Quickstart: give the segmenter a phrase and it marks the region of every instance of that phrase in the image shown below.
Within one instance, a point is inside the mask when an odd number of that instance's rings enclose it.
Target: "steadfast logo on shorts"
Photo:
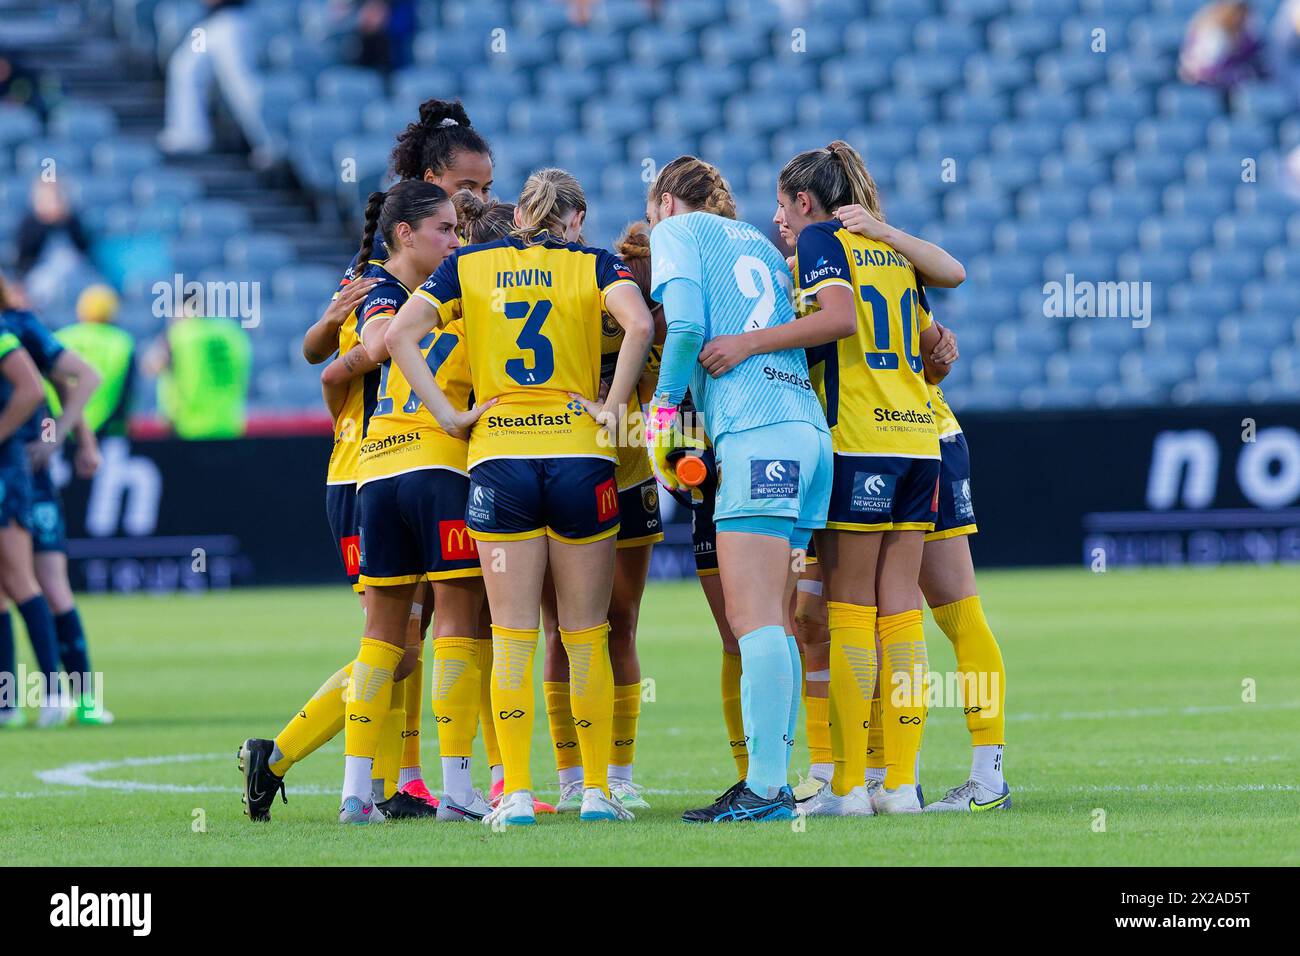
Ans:
[[[795,460],[751,460],[751,499],[797,498],[799,485],[799,462]]]
[[[381,438],[367,440],[362,443],[359,450],[361,455],[369,455],[395,447],[419,441],[422,433],[418,430],[411,431],[385,436]]]
[[[56,893],[51,898],[50,925],[56,927],[130,927],[134,936],[148,936],[151,931],[152,893],[82,893],[77,885],[73,885],[68,893]]]
[[[931,412],[923,412],[913,409],[902,411],[877,407],[873,411],[874,418],[879,423],[889,422],[894,423],[912,423],[934,425],[934,418]]]
[[[850,503],[850,510],[864,512],[887,512],[891,510],[897,480],[897,476],[863,472],[854,473],[853,488]]]
[[[555,427],[572,424],[573,415],[570,411],[560,415],[552,415],[540,412],[536,412],[525,416],[513,416],[491,415],[487,416],[487,424],[490,429],[509,428]]]
[[[479,557],[475,540],[469,535],[465,520],[458,520],[439,521],[439,534],[442,558],[446,560],[475,560]]]
[[[770,366],[764,366],[763,371],[765,378],[769,381],[777,381],[786,384],[794,385],[805,390],[811,390],[811,384],[810,380],[797,374],[780,370]]]
[[[969,477],[952,482],[953,497],[955,506],[955,516],[960,520],[971,520],[974,516]]]
[[[481,525],[491,525],[495,523],[495,490],[479,485],[472,485],[467,506],[467,518]]]
[[[349,576],[360,574],[361,555],[360,534],[340,538],[340,552],[345,565],[345,571]]]
[[[615,482],[612,478],[597,485],[595,491],[598,521],[603,522],[618,515],[618,494]]]

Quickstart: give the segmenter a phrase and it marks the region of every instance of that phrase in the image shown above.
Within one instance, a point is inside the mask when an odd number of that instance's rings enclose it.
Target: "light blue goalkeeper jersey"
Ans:
[[[793,321],[793,281],[782,255],[760,230],[749,224],[704,212],[694,212],[660,221],[651,232],[652,298],[663,302],[665,285],[678,278],[698,285],[704,304],[704,342],[721,335],[738,334]],[[712,441],[724,434],[781,422],[805,422],[828,432],[825,416],[812,387],[803,350],[795,349],[753,356],[719,378],[713,378],[696,362],[689,381],[692,398]],[[676,317],[665,315],[671,325]]]

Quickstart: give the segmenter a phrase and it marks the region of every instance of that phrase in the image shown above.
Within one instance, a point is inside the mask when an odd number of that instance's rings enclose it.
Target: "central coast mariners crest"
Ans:
[[[607,338],[616,338],[622,331],[621,327],[615,318],[611,315],[607,313],[602,313],[602,335]]]
[[[659,506],[659,498],[655,482],[651,481],[642,486],[641,492],[643,507],[648,514],[657,513]]]
[[[960,520],[968,520],[973,518],[973,505],[969,478],[965,478],[952,483],[953,495],[956,517]]]

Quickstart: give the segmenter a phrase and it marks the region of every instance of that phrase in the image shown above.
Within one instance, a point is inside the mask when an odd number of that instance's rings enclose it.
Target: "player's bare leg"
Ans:
[[[610,654],[615,692],[615,711],[609,779],[611,794],[631,809],[650,809],[632,779],[640,710],[642,677],[636,643],[639,613],[649,571],[653,544],[617,549],[609,611],[610,635]]]

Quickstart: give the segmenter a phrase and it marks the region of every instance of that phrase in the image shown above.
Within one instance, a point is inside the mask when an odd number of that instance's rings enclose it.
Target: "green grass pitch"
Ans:
[[[1081,570],[982,573],[983,600],[1009,670],[1007,774],[1016,806],[1009,813],[807,821],[803,829],[783,823],[692,828],[678,821],[682,809],[704,803],[734,780],[718,700],[719,645],[702,596],[693,582],[653,585],[645,596],[640,643],[644,674],[655,681],[655,701],[644,703],[636,772],[654,808],[629,825],[583,824],[573,818],[540,817],[539,826],[495,833],[480,825],[419,823],[344,829],[336,824],[342,740],[333,742],[289,773],[289,805],[276,803],[271,824],[254,826],[242,815],[235,749],[246,736],[273,736],[306,695],[353,653],[361,618],[354,599],[343,587],[166,597],[86,598],[82,603],[95,666],[106,672],[108,703],[119,719],[114,727],[0,732],[0,858],[8,863],[77,865],[664,864],[1251,865],[1300,864],[1300,600],[1300,570],[1270,567],[1093,574]],[[926,729],[921,782],[931,800],[966,778],[970,745],[959,708],[935,708]],[[556,795],[544,718],[537,722],[533,769],[541,797]],[[953,668],[950,644],[927,617],[932,668]],[[426,721],[425,769],[432,789],[439,781],[435,735]],[[794,765],[807,767],[806,749],[798,746]],[[1247,681],[1254,681],[1254,702],[1242,700]],[[479,752],[475,779],[487,775]]]

